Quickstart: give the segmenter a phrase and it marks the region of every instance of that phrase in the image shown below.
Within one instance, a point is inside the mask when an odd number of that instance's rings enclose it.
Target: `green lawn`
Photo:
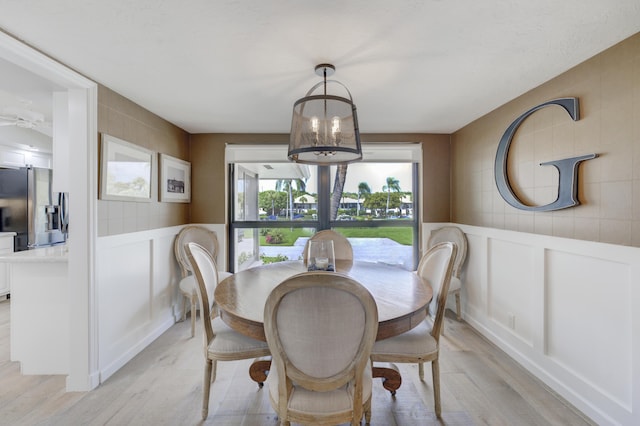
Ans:
[[[384,237],[389,238],[403,245],[411,245],[413,241],[413,231],[411,227],[396,227],[388,228],[341,228],[337,231],[349,238],[382,238]],[[301,228],[271,228],[269,232],[273,235],[277,235],[282,237],[282,241],[275,244],[267,242],[266,236],[261,233],[260,240],[260,246],[268,245],[283,246],[292,246],[299,237],[307,237],[311,236],[311,232],[307,229]]]
[[[275,234],[282,235],[282,241],[275,244],[266,242],[266,235],[260,235],[260,245],[262,246],[266,245],[289,246],[293,246],[296,240],[300,237],[309,237],[312,235],[312,231],[308,229],[304,228],[270,228],[270,234],[274,235]]]

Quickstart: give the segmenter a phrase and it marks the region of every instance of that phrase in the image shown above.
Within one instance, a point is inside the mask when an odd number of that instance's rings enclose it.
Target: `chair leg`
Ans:
[[[191,337],[195,337],[195,326],[196,322],[197,304],[198,302],[197,297],[194,293],[191,297]]]
[[[460,290],[456,291],[455,296],[456,309],[457,319],[459,322],[461,319],[461,309],[460,294]]]
[[[212,364],[212,360],[207,359],[205,365],[203,391],[202,419],[205,420],[208,416],[208,411],[210,390],[211,384]]]
[[[437,418],[441,418],[441,405],[440,396],[439,363],[438,359],[432,360],[432,373],[433,385],[434,397],[435,413]]]
[[[361,425],[362,419],[364,415],[364,405],[358,406],[354,403],[353,412],[353,416],[351,420],[351,425],[354,426]]]
[[[370,425],[371,419],[371,402],[372,396],[371,396],[366,403],[364,409],[365,424],[368,425]]]
[[[186,317],[187,302],[190,300],[188,297],[183,294],[183,303],[182,316],[182,320],[180,321],[185,321]]]
[[[218,361],[214,360],[212,362],[212,371],[210,375],[210,382],[212,383],[215,381],[217,373],[217,362]]]
[[[425,363],[422,362],[418,363],[419,375],[420,380],[423,381],[424,381],[424,364]]]

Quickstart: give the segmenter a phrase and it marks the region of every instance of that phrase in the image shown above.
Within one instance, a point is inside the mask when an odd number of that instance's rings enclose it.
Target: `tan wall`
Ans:
[[[421,195],[423,222],[448,222],[450,218],[450,135],[436,134],[362,134],[362,143],[387,142],[421,142],[423,151],[423,186]]]
[[[458,131],[452,135],[452,221],[465,224],[624,245],[640,246],[640,33],[630,38],[501,107]],[[493,171],[497,145],[503,133],[513,120],[529,109],[547,100],[568,96],[579,97],[581,119],[574,123],[560,107],[547,107],[530,116],[515,135],[509,155],[509,177],[515,190],[521,199],[532,205],[541,205],[554,201],[557,195],[557,173],[553,167],[540,167],[540,162],[593,153],[599,154],[598,158],[583,163],[579,169],[579,195],[582,205],[553,212],[527,212],[510,207],[501,197],[496,188]]]
[[[224,151],[226,143],[243,144],[288,144],[289,134],[203,134],[191,136],[193,177],[192,198],[192,219],[194,223],[226,223],[225,202],[225,178]],[[450,199],[449,154],[450,140],[449,135],[403,134],[362,134],[362,143],[389,142],[423,142],[423,177],[425,186],[422,197],[424,222],[448,222]]]
[[[225,143],[244,144],[280,144],[288,142],[288,135],[278,134],[193,134],[191,138],[192,164],[192,223],[227,223],[227,218],[225,208],[226,204],[225,195],[225,181],[227,172],[225,168]]]
[[[144,147],[158,153],[164,153],[180,159],[189,160],[189,134],[104,86],[99,86],[98,95],[98,131]],[[158,171],[157,166],[152,175],[152,202],[98,201],[98,236],[105,236],[190,223],[190,205],[183,203],[162,203],[158,201]]]

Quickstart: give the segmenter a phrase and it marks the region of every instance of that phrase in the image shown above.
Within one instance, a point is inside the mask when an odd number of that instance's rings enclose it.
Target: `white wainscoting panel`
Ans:
[[[447,225],[459,226],[467,236],[468,252],[462,275],[462,312],[464,320],[598,424],[640,424],[640,300],[640,248],[599,243],[495,229],[444,223],[424,223],[422,230],[423,247],[431,230]]]
[[[531,302],[534,298],[534,287],[533,283],[535,266],[534,259],[534,251],[531,246],[500,240],[489,240],[488,255],[489,268],[488,275],[488,315],[496,324],[508,330],[531,346],[533,337],[534,321],[534,307]]]
[[[113,374],[176,322],[182,315],[182,296],[177,286],[181,277],[179,268],[174,255],[174,238],[183,226],[171,227],[98,238],[97,250],[98,332],[99,371],[101,382]],[[217,259],[220,265],[225,265],[226,229],[225,225],[210,225],[205,226],[217,232],[221,250]]]
[[[626,407],[631,405],[630,381],[631,373],[631,299],[630,294],[629,265],[610,259],[579,255],[547,249],[547,280],[546,284],[547,328],[546,333],[547,355],[564,368]]]
[[[175,235],[171,233],[161,235],[154,239],[153,260],[153,271],[154,282],[151,289],[151,311],[153,316],[175,315],[173,319],[177,320],[181,318],[181,312],[178,311],[182,305],[173,301],[180,301],[180,293],[177,284],[180,280],[178,267],[174,255],[174,243]]]
[[[476,317],[485,319],[488,318],[488,304],[487,290],[488,266],[487,255],[488,251],[486,247],[487,243],[486,239],[475,235],[466,234],[469,251],[473,250],[475,256],[469,256],[468,252],[462,275],[463,282],[467,283],[461,291],[466,295],[463,300],[464,306],[464,310],[468,312],[474,312]],[[455,305],[451,299],[447,299],[447,303],[453,310]],[[466,274],[467,270],[478,271],[476,274]]]
[[[153,320],[152,314],[152,275],[151,271],[152,249],[153,240],[142,240],[111,247],[100,255],[100,263],[112,267],[100,268],[99,305],[99,357],[100,361],[117,359],[119,355],[128,350],[133,342],[138,342],[143,339],[147,329]]]

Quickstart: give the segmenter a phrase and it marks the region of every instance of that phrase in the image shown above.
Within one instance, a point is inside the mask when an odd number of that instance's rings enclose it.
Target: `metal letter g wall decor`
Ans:
[[[579,103],[577,98],[559,98],[541,104],[528,110],[511,123],[500,140],[497,151],[495,162],[494,171],[497,188],[504,200],[510,205],[518,209],[529,211],[552,211],[571,207],[580,204],[578,197],[578,165],[585,160],[596,158],[598,154],[592,154],[541,163],[540,165],[552,165],[559,171],[558,197],[554,202],[540,206],[530,206],[523,203],[515,194],[510,185],[507,170],[507,161],[509,148],[516,131],[525,119],[538,110],[547,106],[556,105],[563,107],[575,122],[579,119]]]

